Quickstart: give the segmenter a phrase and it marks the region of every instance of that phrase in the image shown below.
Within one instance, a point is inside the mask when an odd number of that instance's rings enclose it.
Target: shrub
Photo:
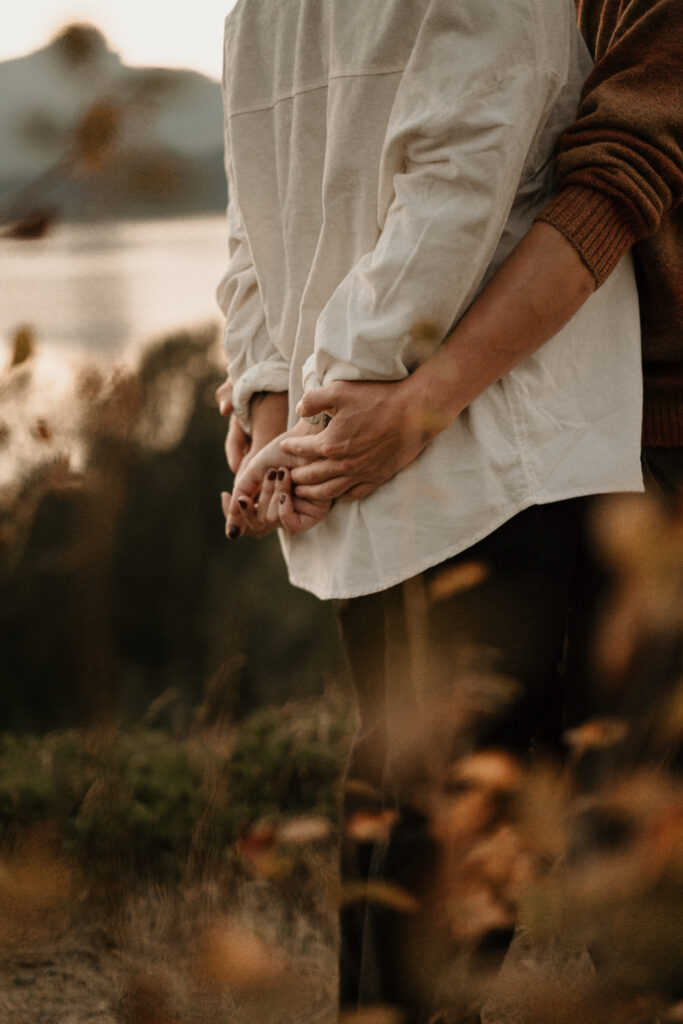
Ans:
[[[317,702],[261,710],[248,717],[239,729],[203,730],[179,741],[160,729],[138,727],[130,731],[91,732],[72,730],[37,737],[0,734],[0,839],[8,846],[32,831],[49,829],[90,876],[130,870],[163,877],[177,876],[186,866],[191,853],[196,868],[219,855],[254,819],[304,813],[333,816],[335,786],[348,739],[350,718],[346,706]]]

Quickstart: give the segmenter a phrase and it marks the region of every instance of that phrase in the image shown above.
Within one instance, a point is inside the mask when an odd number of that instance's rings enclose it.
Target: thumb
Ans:
[[[306,418],[317,415],[325,411],[333,411],[333,401],[330,387],[322,387],[305,392],[295,410],[297,415],[302,418]]]

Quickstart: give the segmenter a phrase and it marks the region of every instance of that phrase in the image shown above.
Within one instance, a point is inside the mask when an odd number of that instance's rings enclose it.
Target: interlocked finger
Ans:
[[[280,526],[280,508],[282,495],[288,493],[290,485],[288,475],[285,469],[281,468],[277,471],[276,479],[267,515],[269,523],[275,526]]]
[[[275,488],[275,484],[277,477],[277,470],[271,468],[267,473],[262,484],[257,506],[257,518],[262,527],[267,524],[272,526],[272,520],[269,519],[270,504]]]
[[[330,479],[335,479],[341,476],[350,476],[357,472],[353,461],[349,460],[344,461],[338,458],[319,458],[314,461],[294,468],[291,474],[295,484],[318,484]]]
[[[270,530],[264,530],[263,524],[258,520],[257,507],[249,497],[243,496],[239,496],[238,501],[245,524],[245,532],[248,536],[257,537],[265,536]]]
[[[348,490],[360,482],[355,478],[348,476],[339,476],[321,483],[313,484],[296,484],[295,491],[295,497],[312,501],[321,501],[339,498]]]
[[[226,522],[225,529],[225,533],[229,540],[233,540],[240,536],[244,531],[245,525],[241,509],[238,506],[237,513],[232,509],[232,495],[228,492],[221,492],[221,505]]]

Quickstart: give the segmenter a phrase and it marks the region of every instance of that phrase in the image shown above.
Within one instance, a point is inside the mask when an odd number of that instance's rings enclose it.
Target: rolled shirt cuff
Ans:
[[[261,362],[253,365],[241,374],[237,380],[233,380],[232,405],[234,414],[247,433],[251,433],[251,412],[250,403],[253,395],[262,392],[269,392],[278,393],[287,392],[289,387],[289,366],[285,363]]]

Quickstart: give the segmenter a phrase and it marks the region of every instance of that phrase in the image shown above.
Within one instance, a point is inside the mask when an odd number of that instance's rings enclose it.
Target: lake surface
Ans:
[[[227,262],[227,233],[225,217],[217,216],[96,224],[60,225],[44,238],[36,241],[0,240],[0,340],[9,344],[20,325],[33,328],[39,346],[106,356],[118,356],[167,331],[213,320],[219,323],[221,316],[215,301],[215,290]]]

